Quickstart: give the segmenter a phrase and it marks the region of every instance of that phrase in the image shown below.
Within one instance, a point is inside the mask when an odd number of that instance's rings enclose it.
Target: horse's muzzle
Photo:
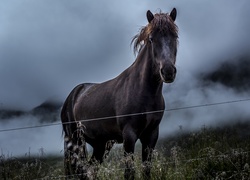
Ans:
[[[175,66],[171,64],[171,65],[166,66],[160,70],[160,74],[161,78],[163,81],[163,82],[168,83],[172,83],[175,79],[177,71]]]

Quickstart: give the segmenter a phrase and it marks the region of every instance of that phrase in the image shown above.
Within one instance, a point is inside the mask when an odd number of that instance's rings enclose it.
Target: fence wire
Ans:
[[[183,110],[199,108],[213,106],[230,104],[235,103],[247,102],[250,101],[250,97],[249,99],[243,99],[228,101],[212,103],[197,105],[181,107],[167,109],[165,110],[152,111],[136,113],[113,116],[106,117],[96,118],[81,120],[79,121],[95,121],[106,120],[112,118],[126,117],[133,116],[137,116],[141,115],[157,113],[162,112],[166,112]],[[0,132],[5,132],[21,130],[36,128],[39,128],[51,126],[55,126],[65,124],[75,123],[76,122],[71,122],[63,123],[59,122],[57,123],[53,123],[45,124],[34,126],[30,126],[14,128],[5,129],[1,129]],[[84,174],[75,174],[68,176],[64,175],[54,176],[47,176],[43,178],[39,178],[35,180],[59,179],[70,178],[71,178],[83,175],[86,175]],[[208,157],[204,156],[206,157],[201,157],[190,159],[180,159],[179,162],[182,163],[190,163],[196,161],[202,160],[206,160]],[[162,166],[171,165],[173,165],[177,162],[173,160],[174,161],[164,162],[159,162],[158,164]],[[209,156],[209,158],[224,158],[228,156],[230,154],[219,154],[221,155],[213,156]],[[112,172],[120,171],[124,171],[125,168],[110,168],[109,171]],[[249,155],[250,151],[247,151],[243,152],[238,152],[241,154],[245,154]],[[137,169],[142,167],[142,165],[134,165],[136,166],[132,167]]]
[[[178,159],[178,163],[189,163],[197,161],[206,160],[209,158],[223,158],[225,159],[228,155],[232,155],[230,154],[220,154],[220,155],[205,157],[194,158],[188,159],[181,159],[183,160]],[[81,174],[64,175],[54,176],[47,176],[43,178],[33,179],[36,180],[43,180],[54,179],[71,178],[82,176],[87,176],[87,173],[83,173]],[[165,165],[174,165],[176,164],[176,160],[172,160],[174,161],[164,162],[157,163],[157,164],[162,166]],[[126,169],[124,168],[109,168],[108,170],[112,172],[123,171]],[[139,165],[135,165],[131,168],[135,169],[135,170],[140,168],[143,167],[143,164]],[[245,151],[243,152],[238,152],[238,156],[240,154],[249,154],[250,152],[250,151]],[[152,167],[153,169],[153,165],[152,164],[155,162],[151,162],[151,169]],[[226,172],[233,172],[231,171],[223,171]]]
[[[103,117],[97,118],[93,118],[78,120],[79,122],[96,121],[106,120],[114,118],[118,118],[143,115],[149,114],[153,114],[163,112],[177,111],[191,109],[206,107],[213,106],[230,104],[244,102],[250,101],[250,98],[246,98],[248,99],[243,99],[227,101],[211,103],[204,104],[198,105],[188,106],[173,108],[162,110],[152,111],[135,113],[127,114],[112,116]],[[5,132],[22,130],[38,128],[46,127],[51,126],[55,126],[68,124],[75,123],[75,121],[70,121],[72,122],[67,122],[61,123],[61,122],[45,124],[38,125],[34,126],[30,126],[20,127],[14,128],[0,129],[0,133]]]

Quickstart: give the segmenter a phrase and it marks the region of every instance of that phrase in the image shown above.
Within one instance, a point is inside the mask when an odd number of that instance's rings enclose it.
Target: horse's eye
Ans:
[[[149,36],[149,42],[152,43],[153,41],[153,40],[152,36]]]

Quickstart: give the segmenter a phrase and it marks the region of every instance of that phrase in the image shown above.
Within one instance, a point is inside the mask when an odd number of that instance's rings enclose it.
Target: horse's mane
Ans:
[[[134,44],[134,48],[133,46],[134,52],[135,54],[139,52],[145,43],[148,41],[149,35],[156,31],[157,31],[163,34],[169,34],[169,33],[178,38],[178,28],[177,26],[171,18],[168,13],[164,13],[160,12],[154,15],[154,19],[148,24],[146,26],[142,27],[139,33],[132,38],[131,44]]]

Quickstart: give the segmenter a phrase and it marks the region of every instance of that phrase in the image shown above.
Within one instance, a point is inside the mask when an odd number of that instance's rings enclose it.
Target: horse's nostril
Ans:
[[[172,66],[168,66],[166,67],[161,69],[160,72],[162,78],[164,82],[173,82],[175,78],[177,70],[176,69],[174,65],[170,65]]]
[[[161,69],[160,72],[163,77],[164,75],[165,74],[163,69]]]
[[[174,75],[175,73],[176,75],[177,70],[175,66],[173,66]]]

